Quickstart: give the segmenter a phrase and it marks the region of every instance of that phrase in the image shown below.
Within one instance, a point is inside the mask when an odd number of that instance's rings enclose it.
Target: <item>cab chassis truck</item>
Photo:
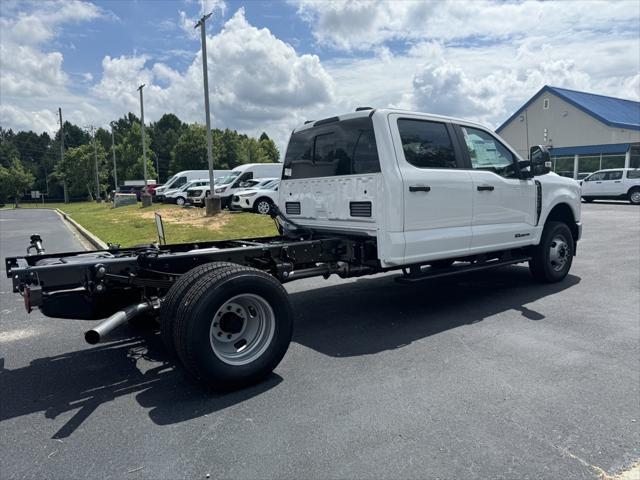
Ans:
[[[22,295],[28,313],[36,306],[46,317],[103,320],[84,334],[87,342],[94,345],[137,315],[151,315],[157,319],[163,342],[196,380],[218,391],[239,388],[264,379],[284,357],[292,337],[294,314],[283,283],[310,277],[354,277],[398,270],[398,282],[417,282],[527,262],[535,279],[545,282],[562,281],[569,271],[580,235],[580,191],[577,183],[549,172],[549,154],[543,146],[533,147],[527,162],[492,131],[471,122],[421,113],[364,108],[353,113],[307,123],[293,131],[285,156],[278,205],[272,210],[280,235],[272,237],[163,245],[152,244],[128,248],[113,245],[107,250],[47,254],[38,235],[33,235],[26,256],[5,258],[7,276],[13,280],[13,291]]]

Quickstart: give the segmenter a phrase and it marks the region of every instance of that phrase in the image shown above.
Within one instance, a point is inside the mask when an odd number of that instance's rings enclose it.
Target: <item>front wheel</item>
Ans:
[[[174,342],[179,357],[191,375],[215,390],[227,390],[239,388],[255,383],[269,375],[285,355],[292,337],[293,313],[286,291],[274,277],[256,269],[237,265],[211,271],[191,285],[176,313],[174,328]]]
[[[179,206],[184,206],[186,202],[185,198],[181,197],[177,197],[176,200],[176,204]]]
[[[629,202],[634,205],[640,205],[640,189],[636,188],[630,191],[628,195]]]
[[[529,262],[530,271],[535,279],[541,282],[552,283],[560,281],[564,279],[568,273],[571,267],[573,256],[573,238],[570,229],[565,223],[552,221],[545,225],[540,243],[534,250],[531,260]]]
[[[269,215],[273,207],[272,208],[272,203],[269,199],[265,198],[261,198],[256,201],[254,205],[254,209],[255,213],[266,215]]]

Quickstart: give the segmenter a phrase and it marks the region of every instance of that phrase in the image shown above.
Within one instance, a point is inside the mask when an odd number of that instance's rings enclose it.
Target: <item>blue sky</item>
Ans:
[[[215,0],[113,0],[109,1],[51,0],[40,2],[4,0],[0,3],[0,125],[6,128],[55,131],[57,107],[62,107],[66,118],[78,124],[106,125],[108,121],[138,109],[135,87],[146,82],[145,111],[150,122],[171,111],[187,122],[203,122],[200,38],[192,26],[204,11],[214,11],[206,29],[214,127],[233,128],[252,134],[265,130],[283,147],[291,129],[302,121],[349,111],[359,105],[390,106],[468,118],[496,127],[545,84],[634,99],[640,98],[640,1],[527,1],[311,0],[265,1]]]

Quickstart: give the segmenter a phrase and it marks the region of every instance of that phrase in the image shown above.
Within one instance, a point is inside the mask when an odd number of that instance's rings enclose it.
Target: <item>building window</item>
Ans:
[[[584,156],[580,155],[578,163],[579,167],[578,172],[581,173],[591,173],[600,170],[600,155],[594,156]]]
[[[553,166],[553,171],[559,175],[567,177],[573,178],[574,170],[574,156],[556,156],[552,158]]]
[[[543,109],[549,109],[549,100],[550,99],[547,98],[543,99]]]
[[[603,154],[600,168],[603,169],[624,168],[625,160],[625,155],[611,155]]]
[[[629,167],[632,168],[640,168],[640,145],[632,145],[630,149],[630,160]]]

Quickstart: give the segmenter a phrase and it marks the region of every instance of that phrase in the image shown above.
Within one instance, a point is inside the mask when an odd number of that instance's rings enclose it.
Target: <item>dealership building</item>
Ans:
[[[599,169],[628,167],[640,169],[640,102],[553,87],[545,86],[538,92],[497,129],[498,134],[514,147],[523,158],[527,158],[530,146],[545,145],[550,148],[554,171],[561,175],[578,179]]]

